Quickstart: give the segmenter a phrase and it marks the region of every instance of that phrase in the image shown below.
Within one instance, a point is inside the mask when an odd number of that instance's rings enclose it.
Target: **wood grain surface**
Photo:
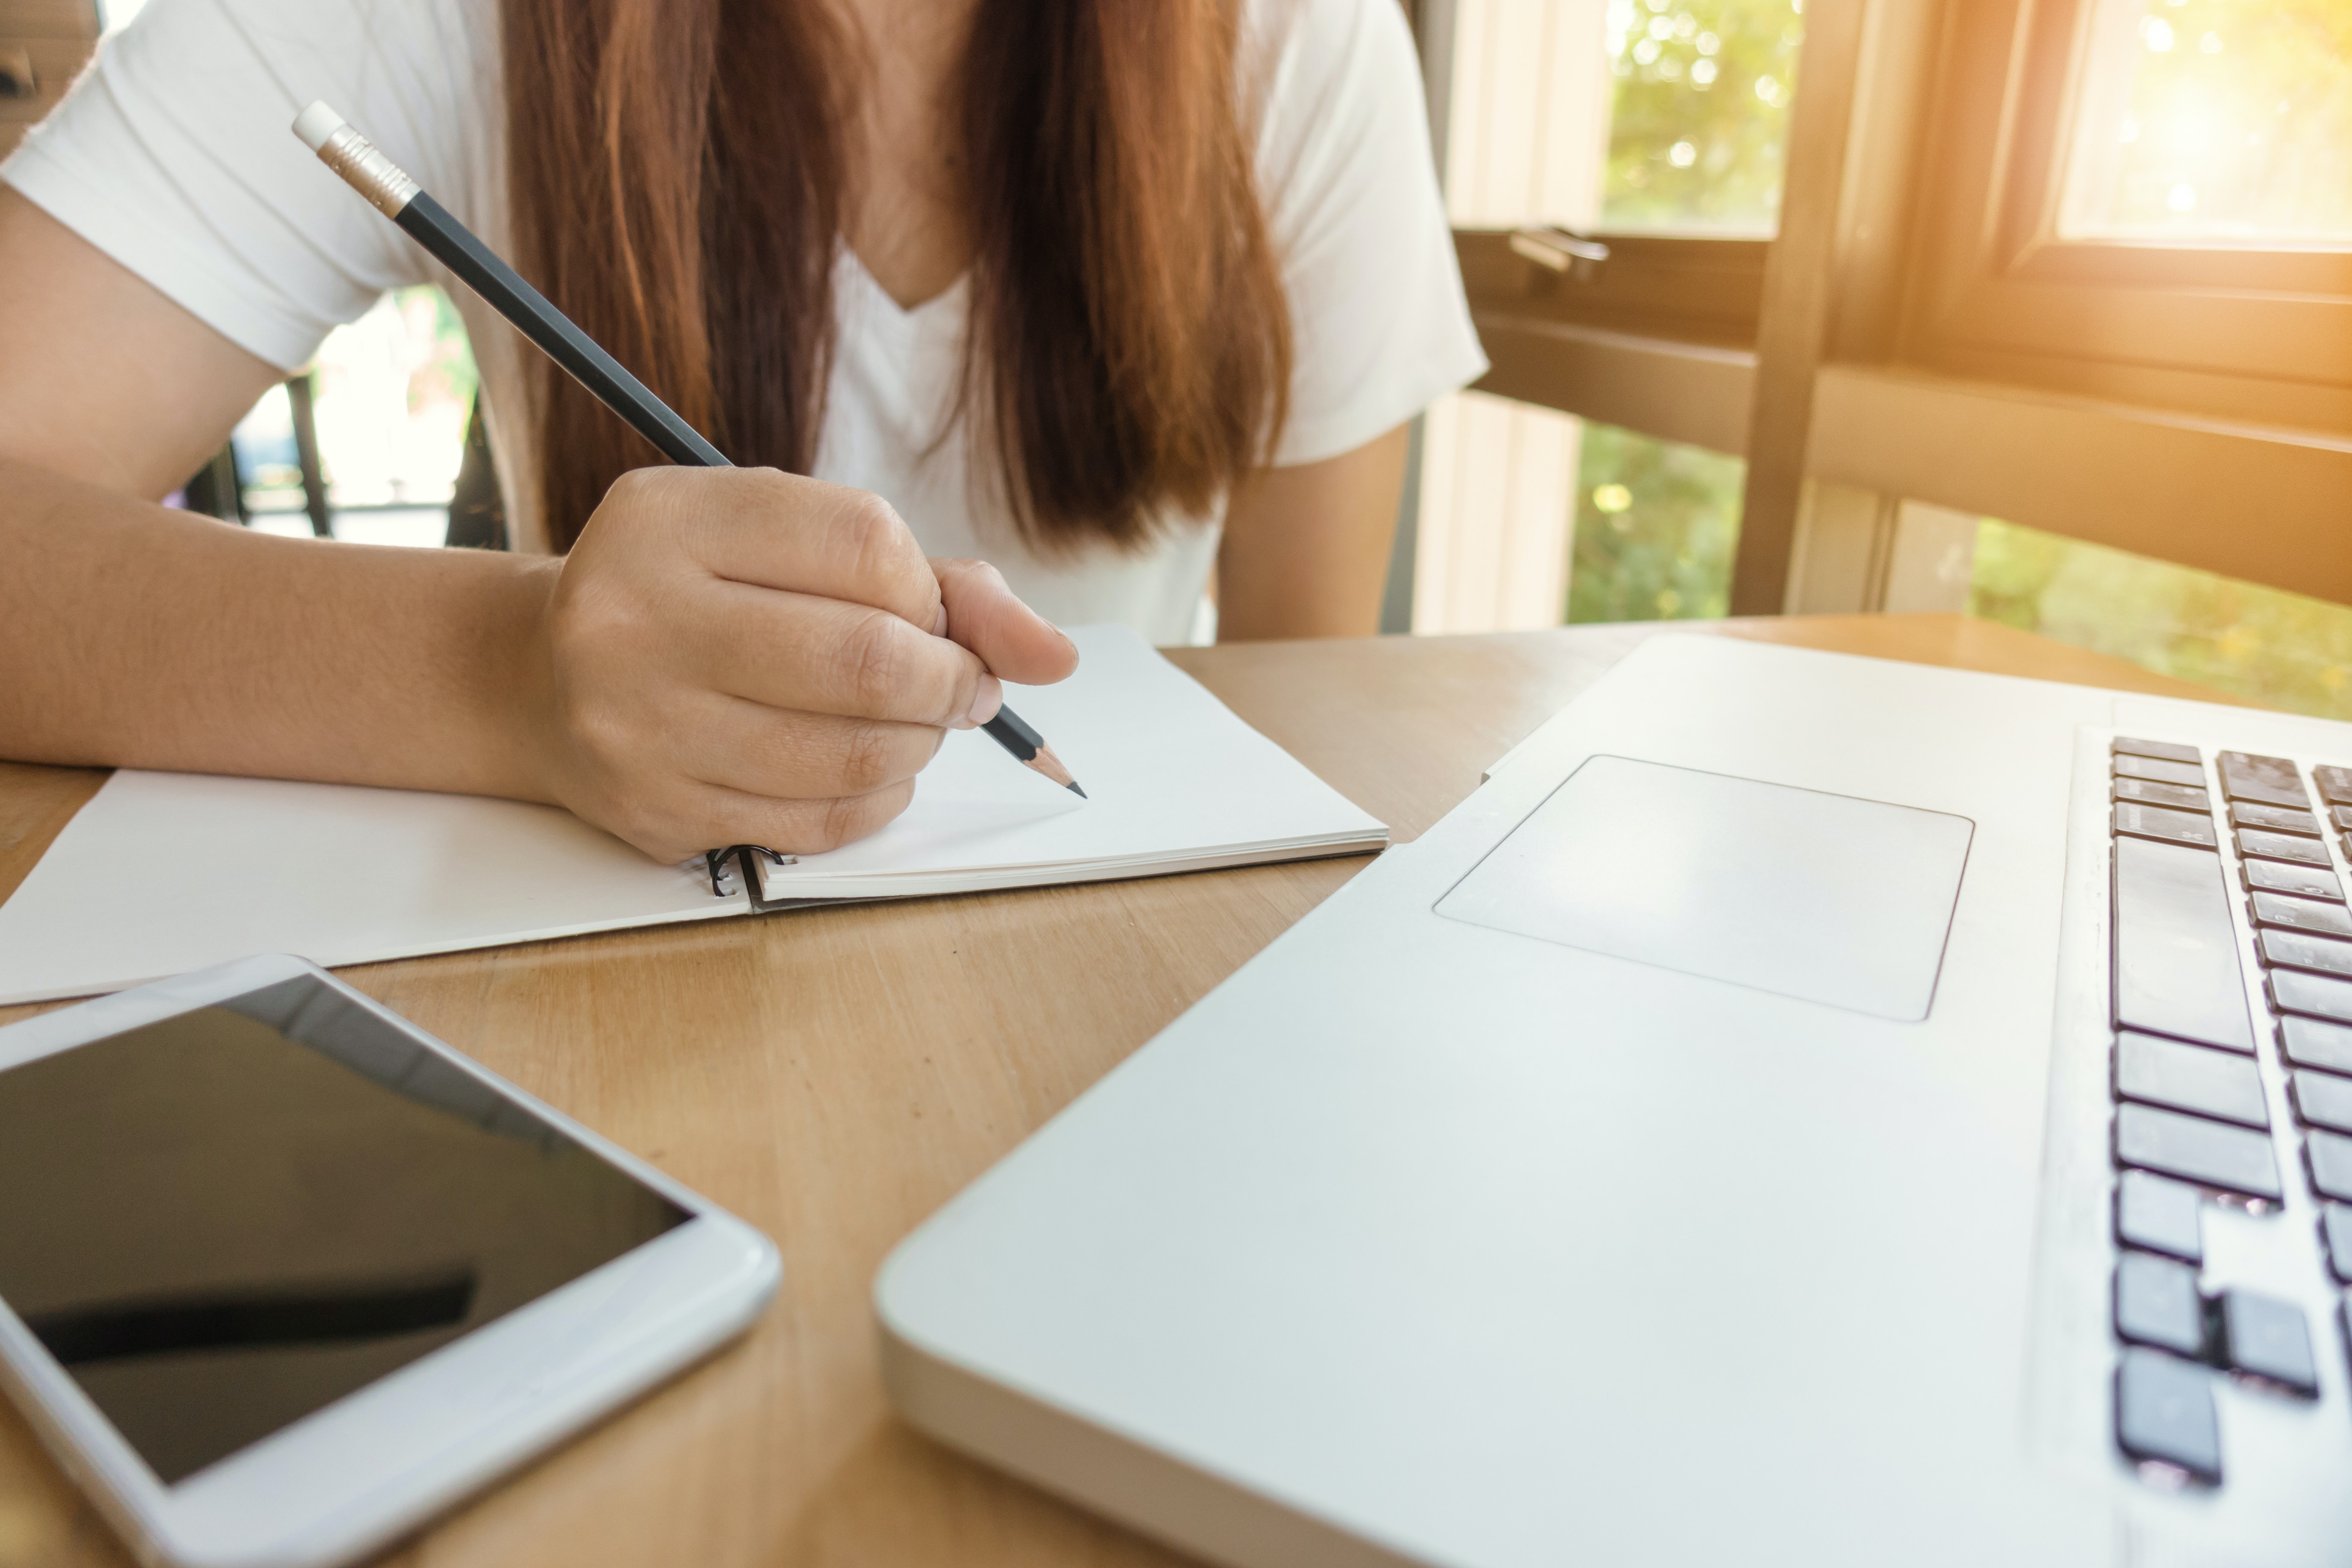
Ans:
[[[349,982],[762,1228],[780,1244],[787,1273],[775,1304],[745,1340],[385,1554],[402,1568],[581,1568],[584,1565],[1133,1568],[1181,1558],[927,1442],[890,1418],[878,1379],[867,1288],[883,1255],[916,1224],[1369,862],[1353,858],[1104,884],[855,907],[595,936],[345,970]],[[1527,634],[1227,646],[1171,654],[1235,710],[1407,840],[1475,788],[1481,771],[1649,635],[1692,630],[2212,700],[2216,694],[1979,620],[1927,615],[1584,627]],[[130,1559],[9,1409],[0,1409],[0,1568],[127,1568]],[[104,773],[0,763],[0,899],[12,891]],[[0,1023],[44,1009],[0,1009]]]

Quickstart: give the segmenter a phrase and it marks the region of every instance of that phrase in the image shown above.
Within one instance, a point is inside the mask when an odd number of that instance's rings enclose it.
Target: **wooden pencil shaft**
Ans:
[[[519,275],[429,195],[419,190],[394,220],[603,403],[677,464],[717,468],[732,466],[721,453]]]

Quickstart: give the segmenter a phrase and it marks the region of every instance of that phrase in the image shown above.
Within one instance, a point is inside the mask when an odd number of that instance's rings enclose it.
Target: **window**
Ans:
[[[1657,440],[1621,427],[1587,422],[1583,428],[1577,487],[1567,619],[1573,623],[1719,617],[1727,613],[1745,468],[1743,461],[1687,444]]]
[[[2332,653],[2260,675],[2245,651],[2294,637],[2336,648],[2324,603],[2352,603],[2352,6],[2342,0],[1831,0],[1712,6],[1680,0],[1424,0],[1436,84],[1463,272],[1494,369],[1454,418],[1451,453],[1517,453],[1530,466],[1497,508],[1456,476],[1432,419],[1423,521],[1454,556],[1446,605],[1476,606],[1464,563],[1528,556],[1465,547],[1482,527],[1557,527],[1534,497],[1540,477],[1577,472],[1563,606],[1570,616],[1686,614],[1710,595],[1695,573],[1733,540],[1730,603],[1748,611],[1966,607],[2320,711],[2349,667]],[[1674,515],[1606,467],[1641,459],[1662,476],[1675,445],[1710,454],[1739,501]],[[1608,259],[1548,266],[1529,226],[1550,223],[1606,238]],[[1482,447],[1461,434],[1478,419],[1508,430]]]
[[[1473,305],[1496,372],[1487,386],[1517,399],[1473,394],[1440,404],[1424,423],[1412,627],[1421,632],[1555,626],[1569,618],[1653,618],[1720,612],[1738,518],[1736,451],[1743,435],[1745,390],[1738,346],[1752,338],[1766,244],[1777,219],[1804,0],[1461,0],[1428,9],[1426,26],[1451,26],[1451,70],[1432,100],[1443,104],[1447,194]],[[1601,384],[1595,398],[1517,385],[1514,366],[1548,377],[1559,363],[1551,330],[1657,334],[1698,346],[1700,397],[1661,387],[1664,419],[1640,412],[1640,368],[1573,363],[1570,374]],[[1533,265],[1510,248],[1511,230],[1546,225],[1606,237],[1612,257],[1603,273],[1569,279]],[[1705,469],[1709,500],[1696,510],[1678,480]],[[1607,511],[1593,505],[1595,491],[1627,503]],[[1531,334],[1532,358],[1515,353],[1522,332]]]
[[[1940,79],[1915,248],[1916,285],[1893,345],[1896,356],[1934,371],[2283,428],[2352,430],[2352,10],[2333,0],[1980,0],[1953,7],[1938,58]]]
[[[2091,16],[2059,234],[2064,239],[2137,239],[2184,245],[2352,244],[2352,9],[2338,0],[2100,0]]]

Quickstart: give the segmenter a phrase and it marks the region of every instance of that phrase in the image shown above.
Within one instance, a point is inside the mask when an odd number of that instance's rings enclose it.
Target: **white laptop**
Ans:
[[[2352,923],[2343,901],[2352,727],[1695,636],[1651,640],[1507,758],[1471,797],[1418,841],[1391,850],[927,1223],[886,1265],[876,1288],[890,1390],[904,1415],[940,1439],[1211,1560],[1239,1564],[2287,1564],[2352,1559],[2352,1403],[2342,1293],[2352,1262],[2351,1186]]]

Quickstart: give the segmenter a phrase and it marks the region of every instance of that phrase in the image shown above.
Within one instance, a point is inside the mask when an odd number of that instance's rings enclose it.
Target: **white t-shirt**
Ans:
[[[538,352],[308,153],[289,125],[311,100],[328,101],[493,247],[510,255],[498,10],[489,0],[153,0],[1,170],[0,178],[242,347],[279,367],[301,366],[333,326],[356,319],[389,287],[438,282],[463,312],[482,376],[488,427],[518,548],[545,550],[524,358]],[[1433,174],[1416,60],[1398,0],[1248,0],[1240,97],[1291,309],[1297,360],[1278,465],[1311,463],[1360,447],[1484,372]],[[929,553],[989,558],[1039,613],[1066,624],[1121,620],[1160,644],[1191,640],[1223,518],[1176,519],[1137,553],[1099,546],[1069,560],[1031,552],[1001,511],[1001,486],[970,484],[967,431],[942,429],[954,404],[968,299],[962,283],[910,310],[900,308],[844,246],[835,269],[837,343],[814,473],[881,494],[904,516]]]

